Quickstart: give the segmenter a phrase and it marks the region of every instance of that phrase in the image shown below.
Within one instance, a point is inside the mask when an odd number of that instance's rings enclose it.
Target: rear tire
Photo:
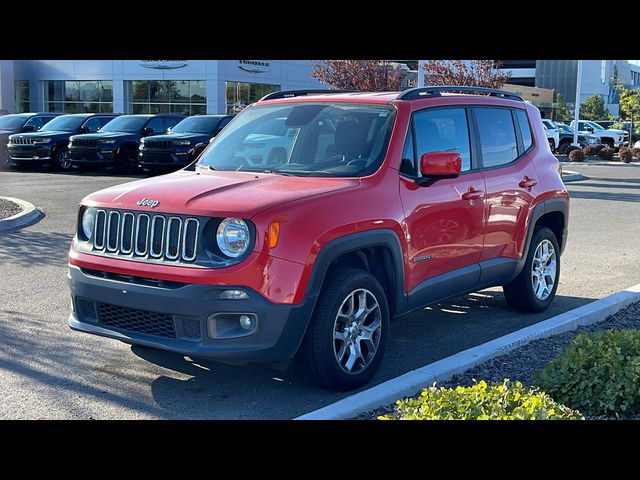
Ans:
[[[570,142],[564,142],[563,144],[562,142],[558,148],[558,153],[562,155],[568,154],[567,153],[568,147],[570,146]]]
[[[349,390],[362,386],[370,380],[376,371],[383,357],[390,324],[388,302],[383,288],[375,277],[363,270],[349,268],[340,270],[326,280],[318,301],[315,312],[303,341],[300,358],[304,374],[311,382],[330,389],[341,390]]]
[[[560,250],[554,233],[547,227],[537,226],[534,231],[525,263],[522,270],[516,278],[508,284],[503,286],[504,295],[509,306],[517,310],[528,312],[539,312],[545,310],[552,302],[556,294],[560,272]]]

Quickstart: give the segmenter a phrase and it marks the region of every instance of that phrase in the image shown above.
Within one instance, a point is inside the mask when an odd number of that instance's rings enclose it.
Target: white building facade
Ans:
[[[272,91],[296,89],[327,88],[311,76],[313,66],[310,60],[2,60],[0,64],[0,108],[4,113],[48,111],[70,113],[91,112],[143,113],[218,114],[235,112]]]

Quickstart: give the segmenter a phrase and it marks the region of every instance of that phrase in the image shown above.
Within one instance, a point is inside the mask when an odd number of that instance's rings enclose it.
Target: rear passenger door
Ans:
[[[523,252],[528,217],[533,201],[542,191],[534,164],[535,151],[539,151],[534,144],[530,117],[525,109],[482,107],[473,107],[473,112],[478,148],[478,158],[485,181],[486,194],[485,201],[487,210],[484,235],[484,247],[479,261],[503,259],[503,263],[508,269],[509,260],[519,259]],[[491,280],[483,277],[482,282]]]

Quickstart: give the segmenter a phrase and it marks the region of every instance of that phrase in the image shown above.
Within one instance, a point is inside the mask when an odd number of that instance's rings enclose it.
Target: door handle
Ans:
[[[463,194],[462,195],[462,200],[475,200],[484,197],[484,192],[480,190],[476,190],[472,187],[470,187],[468,191]]]
[[[533,187],[539,183],[536,179],[532,179],[527,176],[525,176],[519,183],[519,187],[523,188],[527,188],[529,189]]]

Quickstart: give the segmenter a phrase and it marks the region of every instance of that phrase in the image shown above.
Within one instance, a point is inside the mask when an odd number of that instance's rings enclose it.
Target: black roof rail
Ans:
[[[469,93],[474,92],[488,94],[486,95],[497,97],[514,100],[523,101],[521,96],[512,92],[502,90],[483,87],[467,86],[428,86],[430,87],[413,88],[405,90],[396,97],[399,100],[408,100],[420,98],[427,96],[440,96],[440,92],[458,92]]]
[[[342,90],[320,89],[303,89],[299,90],[286,90],[273,92],[262,97],[259,101],[273,100],[275,99],[288,98],[307,95],[318,94],[330,94],[351,93],[358,92],[358,90]]]

